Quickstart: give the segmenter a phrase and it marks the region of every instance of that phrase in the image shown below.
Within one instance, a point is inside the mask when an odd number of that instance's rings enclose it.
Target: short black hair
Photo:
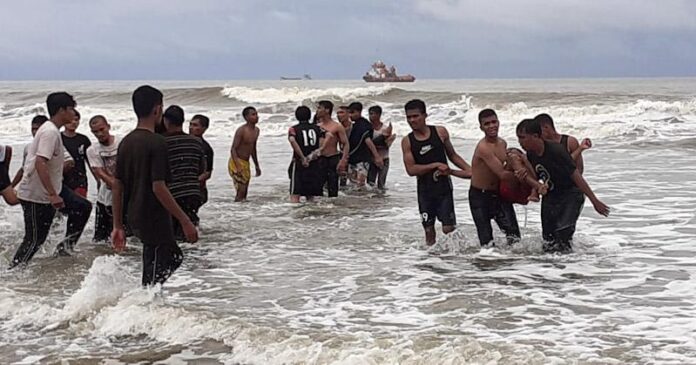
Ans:
[[[176,105],[170,105],[164,113],[164,118],[166,118],[170,123],[174,125],[179,126],[183,125],[185,117],[184,116],[184,110],[180,106]]]
[[[295,112],[295,115],[296,119],[300,122],[308,122],[311,118],[311,111],[309,107],[305,106],[298,106]]]
[[[416,109],[420,111],[421,113],[426,114],[426,103],[419,99],[414,99],[407,102],[404,107],[405,111],[412,110]]]
[[[534,119],[523,119],[517,126],[516,131],[519,133],[523,133],[533,135],[541,136],[541,127],[538,121]]]
[[[81,115],[78,110],[74,110],[74,114],[75,113],[77,119],[79,120],[81,119]]]
[[[161,91],[149,85],[144,85],[137,88],[133,93],[132,98],[133,108],[138,118],[144,118],[150,116],[157,105],[162,105],[163,101],[163,95]]]
[[[383,111],[381,107],[378,105],[374,105],[376,106],[373,106],[368,109],[368,113],[376,113],[381,116]]]
[[[363,107],[362,103],[358,102],[353,102],[349,104],[348,109],[350,111],[362,112],[363,108]]]
[[[201,124],[202,127],[206,129],[209,127],[209,121],[210,121],[208,117],[204,115],[200,114],[197,114],[193,116],[192,120],[199,120]]]
[[[538,115],[534,118],[540,125],[541,126],[545,125],[549,125],[551,128],[555,130],[554,122],[552,118],[549,114],[543,113]]]
[[[349,110],[348,106],[342,105],[337,108],[339,109],[349,111]]]
[[[46,101],[47,105],[48,112],[50,117],[54,116],[62,109],[70,107],[75,107],[76,103],[72,95],[71,95],[66,92],[57,92],[49,94]]]
[[[31,125],[41,125],[50,119],[47,116],[43,115],[37,115],[31,119]]]
[[[333,112],[334,104],[330,101],[326,100],[322,100],[317,103],[317,104],[323,108],[326,109],[331,113]]]
[[[495,116],[497,119],[497,114],[493,109],[488,108],[488,109],[482,109],[478,115],[478,120],[480,124],[484,118],[489,118],[487,117]]]
[[[96,115],[91,118],[90,117],[89,124],[90,126],[97,123],[99,121],[103,121],[106,123],[108,123],[106,118],[102,115]]]
[[[251,106],[248,106],[243,109],[242,114],[243,117],[246,121],[247,116],[253,111],[257,111],[256,110],[255,108]]]

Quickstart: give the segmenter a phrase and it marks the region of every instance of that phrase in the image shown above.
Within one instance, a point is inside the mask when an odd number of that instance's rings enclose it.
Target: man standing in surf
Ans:
[[[249,106],[243,109],[242,115],[246,123],[236,130],[231,149],[231,155],[228,166],[228,171],[234,182],[236,190],[236,195],[235,202],[246,202],[251,175],[249,159],[252,158],[256,169],[256,177],[261,176],[261,171],[257,156],[257,142],[260,134],[260,130],[256,125],[258,122],[258,113],[254,107]]]
[[[318,121],[318,126],[325,131],[328,132],[320,160],[320,164],[323,170],[329,197],[337,197],[339,188],[339,174],[345,173],[347,166],[349,154],[349,150],[348,139],[344,127],[331,119],[333,104],[329,101],[323,100],[318,102],[316,114]],[[342,147],[342,152],[339,152],[338,147],[339,143]]]
[[[585,139],[581,142],[578,142],[578,139],[572,136],[558,133],[555,127],[553,119],[550,115],[544,113],[536,116],[534,119],[538,121],[541,127],[542,133],[542,138],[546,141],[558,143],[564,146],[564,147],[571,156],[577,167],[577,168],[581,175],[584,173],[584,161],[582,156],[582,152],[587,149],[591,148],[591,143],[589,139]]]
[[[427,116],[425,102],[415,99],[406,103],[405,108],[407,121],[413,131],[402,139],[402,149],[405,168],[408,175],[417,177],[417,189],[419,210],[422,220],[427,245],[433,245],[436,241],[435,221],[436,217],[442,224],[442,232],[447,234],[455,230],[456,222],[453,194],[453,189],[450,175],[462,178],[471,178],[472,170],[468,163],[455,151],[446,128],[441,126],[431,126],[426,123]],[[448,159],[456,166],[462,170],[452,170],[448,165]]]
[[[519,143],[527,153],[527,158],[532,165],[537,176],[548,188],[547,194],[543,196],[541,210],[542,231],[545,252],[555,252],[568,253],[572,251],[572,240],[576,227],[576,223],[582,210],[586,196],[590,199],[596,211],[603,216],[609,216],[610,208],[598,199],[577,168],[575,163],[565,148],[561,144],[545,141],[542,137],[542,131],[538,119],[526,119],[519,123],[516,130]],[[524,175],[527,171],[516,171],[516,175]]]
[[[123,219],[125,211],[128,222],[128,227],[143,243],[143,261],[142,286],[148,286],[164,283],[183,262],[183,254],[174,237],[172,216],[179,221],[187,241],[194,243],[199,239],[196,228],[174,199],[166,185],[170,177],[170,173],[166,139],[155,132],[156,124],[163,119],[163,96],[160,91],[150,86],[141,86],[134,91],[132,98],[134,110],[138,119],[137,127],[121,140],[117,153],[116,175],[112,189],[113,202],[113,220],[112,243],[116,251],[125,250],[126,243]]]
[[[373,163],[379,169],[383,168],[384,164],[381,156],[378,152],[372,140],[374,132],[372,125],[369,121],[361,116],[363,105],[358,102],[354,102],[349,105],[350,120],[354,121],[349,139],[350,144],[349,173],[350,179],[360,187],[364,186],[366,183],[371,163]]]

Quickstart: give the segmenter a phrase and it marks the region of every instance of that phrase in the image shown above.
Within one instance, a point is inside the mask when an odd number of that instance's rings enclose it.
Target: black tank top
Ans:
[[[560,144],[564,146],[567,151],[568,149],[568,142],[569,136],[564,134],[565,135],[561,135],[561,137]]]
[[[437,162],[447,164],[447,157],[444,145],[439,136],[435,126],[429,126],[430,134],[429,138],[424,141],[417,140],[413,132],[408,135],[411,147],[411,151],[416,164],[421,165],[425,165]],[[451,192],[452,188],[451,181],[449,176],[435,176],[434,171],[433,172],[417,177],[417,190],[419,194],[423,193],[435,195]]]

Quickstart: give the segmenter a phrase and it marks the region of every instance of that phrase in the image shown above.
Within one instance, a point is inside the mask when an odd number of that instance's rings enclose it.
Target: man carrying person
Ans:
[[[193,224],[197,226],[199,222],[198,211],[201,205],[201,186],[199,178],[206,170],[206,162],[202,144],[199,138],[183,133],[184,113],[182,108],[173,104],[164,111],[164,121],[167,131],[165,139],[167,144],[169,165],[171,173],[171,179],[167,185],[169,190],[179,206],[189,218]],[[180,241],[185,239],[180,225],[175,221],[173,223],[175,238]]]
[[[203,137],[209,126],[209,119],[206,115],[196,114],[191,120],[189,124],[189,134],[199,138],[201,142],[206,161],[206,171],[198,177],[201,187],[201,206],[205,204],[208,200],[208,195],[207,182],[212,176],[214,157],[214,152],[211,146]]]
[[[377,186],[377,189],[384,190],[386,186],[386,180],[389,167],[389,149],[396,137],[392,132],[392,127],[391,123],[385,124],[381,121],[382,109],[380,106],[373,106],[368,109],[369,118],[373,128],[373,142],[383,162],[383,166],[380,170],[374,163],[370,163],[370,168],[368,172],[367,182],[372,186]]]
[[[299,203],[302,196],[306,197],[307,201],[311,201],[314,196],[323,196],[323,189],[324,179],[322,175],[322,169],[318,159],[325,144],[325,140],[326,132],[316,124],[310,123],[311,116],[311,112],[309,108],[305,106],[301,106],[296,109],[295,115],[298,123],[290,128],[288,134],[288,139],[293,151],[293,159],[288,170],[290,181],[290,200],[294,203]]]
[[[566,253],[572,251],[572,241],[577,221],[584,205],[585,195],[589,198],[597,212],[604,216],[608,216],[610,209],[596,197],[592,190],[580,173],[565,147],[560,144],[546,141],[542,138],[542,131],[539,121],[535,119],[525,119],[517,125],[517,136],[520,144],[527,153],[527,158],[532,165],[537,176],[548,188],[548,192],[542,197],[541,218],[545,252],[559,252]],[[527,175],[526,170],[516,171],[517,177]]]
[[[361,116],[363,105],[358,102],[354,102],[349,105],[350,118],[353,122],[349,139],[350,146],[349,169],[349,175],[351,180],[356,183],[358,187],[364,186],[366,182],[371,162],[379,169],[384,167],[383,161],[372,140],[373,136],[373,128],[370,122]]]
[[[512,202],[503,200],[500,191],[501,186],[509,186],[518,184],[517,179],[513,171],[505,166],[508,161],[508,153],[506,141],[498,136],[500,123],[494,109],[483,109],[478,116],[479,124],[484,136],[477,144],[472,159],[472,174],[469,195],[469,203],[473,219],[476,227],[480,245],[484,246],[493,243],[493,233],[490,219],[494,219],[498,226],[506,235],[508,244],[512,244],[520,239],[520,231]],[[536,186],[541,185],[530,177],[531,182]]]
[[[431,246],[436,242],[435,219],[437,218],[442,224],[443,233],[447,234],[455,230],[456,222],[453,195],[453,189],[450,175],[462,178],[470,178],[472,173],[471,166],[454,150],[446,127],[426,125],[427,116],[425,103],[417,99],[406,102],[405,109],[407,121],[413,131],[402,140],[402,148],[404,164],[408,175],[417,177],[418,203],[426,238],[426,243]],[[448,158],[453,164],[462,170],[452,170],[448,165]]]
[[[120,139],[110,134],[110,125],[105,117],[101,115],[96,115],[89,120],[89,124],[91,131],[96,138],[98,143],[91,145],[87,150],[87,156],[90,167],[99,184],[97,198],[95,221],[95,227],[93,241],[98,242],[109,240],[113,224],[112,197],[112,190],[115,183],[115,179],[117,155]]]
[[[254,107],[249,106],[242,111],[242,115],[246,123],[236,130],[231,150],[231,156],[228,166],[228,172],[233,179],[237,193],[236,194],[235,202],[241,202],[246,201],[251,174],[249,159],[252,158],[256,169],[256,177],[261,176],[261,171],[257,156],[257,142],[260,134],[260,130],[256,125],[258,122],[258,113]]]
[[[64,170],[64,184],[80,196],[86,199],[88,190],[88,179],[86,173],[86,150],[92,144],[88,137],[75,131],[79,126],[81,117],[77,109],[75,112],[76,117],[72,122],[65,125],[64,130],[61,135],[63,145],[65,149],[71,156],[74,162],[74,167]]]
[[[122,139],[118,149],[116,171],[113,189],[113,220],[112,243],[116,251],[122,251],[126,245],[123,217],[127,216],[129,229],[143,242],[143,262],[142,285],[147,286],[164,283],[183,261],[183,254],[174,237],[172,223],[172,216],[179,222],[188,242],[195,243],[198,239],[196,228],[174,199],[167,187],[166,182],[170,180],[170,174],[166,140],[161,135],[155,134],[155,127],[162,118],[163,95],[160,91],[150,86],[141,86],[134,91],[132,98],[134,110],[138,119],[137,127]]]
[[[329,197],[337,197],[339,188],[339,175],[346,172],[349,154],[348,138],[342,125],[332,120],[331,116],[334,104],[327,100],[323,100],[318,102],[316,114],[318,121],[318,126],[326,132],[328,132],[325,143],[325,147],[320,158],[320,164],[324,170],[324,179],[325,179]],[[338,145],[342,145],[342,152],[339,152]]]
[[[69,255],[68,251],[72,249],[81,235],[91,212],[91,205],[62,184],[65,154],[59,129],[65,125],[74,121],[75,117],[74,108],[76,104],[72,96],[64,92],[50,94],[47,98],[47,107],[51,121],[42,124],[29,148],[26,161],[23,168],[23,177],[17,188],[17,194],[24,212],[25,235],[12,260],[10,268],[27,264],[44,243],[50,230],[56,209],[68,214],[68,222],[65,239],[57,246],[57,255]]]
[[[558,133],[555,128],[553,118],[549,115],[544,113],[536,116],[534,119],[538,121],[542,130],[542,138],[547,141],[552,142],[559,143],[564,146],[564,147],[571,156],[577,167],[577,168],[581,175],[584,173],[584,161],[582,156],[582,152],[587,149],[591,148],[592,145],[590,139],[585,139],[580,143],[575,137],[568,135]]]

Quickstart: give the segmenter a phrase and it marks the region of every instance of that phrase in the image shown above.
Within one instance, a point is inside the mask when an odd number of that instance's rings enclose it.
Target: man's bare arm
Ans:
[[[342,147],[342,156],[341,160],[345,160],[347,162],[349,158],[350,150],[350,148],[348,138],[345,129],[342,125],[339,124],[338,129],[338,137],[339,143]]]
[[[116,182],[116,179],[108,173],[106,169],[101,167],[95,167],[91,169],[96,177],[104,183],[106,184],[109,189],[113,190],[114,186]]]
[[[197,233],[191,221],[180,207],[171,194],[164,181],[153,181],[152,186],[153,192],[162,206],[180,223],[188,241],[194,243],[198,240]]]
[[[305,157],[300,147],[295,138],[296,137],[290,136],[289,139],[289,143],[290,143],[296,157],[302,159],[306,158]]]
[[[580,145],[579,141],[574,137],[569,137],[568,143],[568,147],[571,152],[571,157],[575,163],[577,168],[581,175],[584,173],[584,160],[582,154],[583,150]]]
[[[495,175],[501,180],[510,180],[515,179],[514,173],[505,169],[502,162],[499,160],[492,149],[482,144],[477,149],[478,156]]]
[[[586,195],[593,205],[594,209],[601,215],[607,217],[610,212],[610,208],[607,206],[597,198],[592,190],[589,185],[577,169],[576,169],[571,176],[571,178],[577,187]]]
[[[44,188],[48,194],[49,199],[52,205],[56,208],[62,208],[64,205],[62,199],[57,195],[61,192],[56,192],[50,179],[50,175],[48,169],[47,163],[48,159],[42,156],[36,156],[35,165],[35,169]]]
[[[402,141],[402,147],[403,159],[406,171],[409,176],[421,176],[432,172],[437,169],[447,169],[447,165],[439,162],[427,164],[427,165],[416,164],[411,149],[410,140],[409,142],[408,137],[404,137]]]
[[[17,186],[21,181],[23,177],[23,171],[24,173],[23,167],[20,167],[17,172],[13,179],[11,184],[13,188]]]
[[[241,127],[236,130],[231,148],[231,156],[237,166],[241,166],[239,164],[239,157],[237,153],[237,149],[238,149],[242,141],[242,135],[243,133],[241,131],[242,127]]]
[[[260,130],[257,126],[256,131],[256,135],[254,140],[253,147],[251,155],[252,158],[257,172],[256,176],[260,176],[261,172],[259,162],[258,164],[257,151],[257,142],[260,135]]]
[[[450,139],[449,134],[446,128],[442,127],[437,127],[438,134],[443,142],[447,156],[453,164],[461,169],[462,173],[455,172],[454,175],[461,178],[470,178],[472,173],[471,166],[455,151]]]

